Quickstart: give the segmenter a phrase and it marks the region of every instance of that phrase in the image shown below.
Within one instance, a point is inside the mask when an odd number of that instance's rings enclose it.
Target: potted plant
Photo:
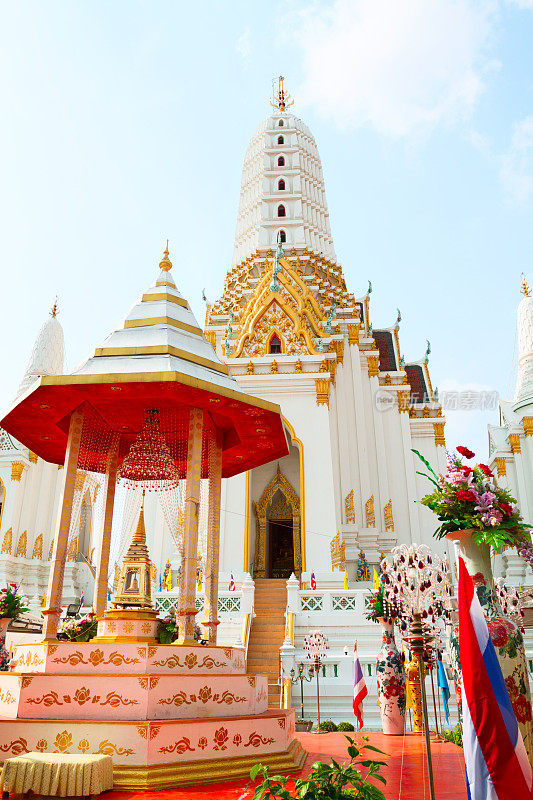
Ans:
[[[62,628],[62,632],[69,641],[80,642],[87,642],[96,636],[98,619],[92,610],[83,615],[78,615],[75,617],[66,619],[63,623]]]
[[[434,486],[434,490],[419,501],[436,514],[440,523],[433,535],[438,539],[446,538],[458,543],[458,549],[473,580],[506,683],[512,705],[528,752],[531,747],[531,704],[528,675],[522,634],[517,624],[503,614],[495,587],[490,558],[491,550],[499,552],[508,547],[515,547],[521,556],[533,565],[533,548],[530,535],[531,527],[523,521],[515,500],[507,489],[498,486],[490,468],[484,463],[470,465],[462,461],[461,455],[467,462],[475,458],[475,454],[468,447],[456,447],[458,455],[449,453],[445,475],[438,475],[424,457],[417,450],[412,450],[426,467],[427,472],[421,472]],[[454,674],[458,704],[461,696],[458,625],[452,627],[451,637],[452,659],[457,665]]]
[[[308,732],[312,730],[313,724],[312,720],[307,720],[303,718],[299,718],[295,720],[295,730],[299,732]]]
[[[0,671],[7,671],[9,667],[10,657],[5,647],[5,640],[8,627],[11,621],[18,618],[30,608],[26,605],[27,597],[19,592],[19,586],[14,583],[10,583],[0,590]]]
[[[367,619],[380,624],[382,629],[382,643],[376,661],[377,688],[383,733],[387,735],[403,735],[405,727],[406,699],[404,667],[394,637],[394,622],[397,617],[397,609],[385,598],[384,585],[380,582],[379,587],[375,590],[371,590],[365,598],[365,611],[363,612]]]

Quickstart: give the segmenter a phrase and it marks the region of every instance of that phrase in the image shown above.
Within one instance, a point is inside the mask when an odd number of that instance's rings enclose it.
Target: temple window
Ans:
[[[285,144],[284,143],[284,137],[280,135],[278,138],[277,143],[279,145]]]
[[[285,190],[285,188],[286,188],[284,179],[280,179],[278,182],[278,190]]]
[[[277,164],[278,162],[278,166],[285,166],[285,160],[283,156],[279,156],[278,159]]]
[[[286,213],[284,205],[279,205],[278,208],[277,213],[278,217],[285,217],[286,215]]]
[[[279,233],[279,242],[282,243],[286,243],[286,233],[284,230],[280,230]]]
[[[283,127],[284,123],[283,120],[279,120],[278,126],[279,125],[281,127]]]
[[[279,354],[282,352],[281,343],[280,339],[274,334],[270,340],[269,347],[269,354]]]

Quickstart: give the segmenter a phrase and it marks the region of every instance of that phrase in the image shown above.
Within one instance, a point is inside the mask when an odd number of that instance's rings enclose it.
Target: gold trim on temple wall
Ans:
[[[348,342],[350,346],[358,345],[359,341],[359,324],[347,324],[348,334]]]
[[[329,409],[329,380],[320,378],[321,379],[315,379],[316,389],[316,400],[317,406],[322,404],[326,404]]]
[[[506,476],[506,461],[504,457],[496,457],[495,460],[496,468],[497,472],[497,476],[500,477]]]
[[[302,570],[306,572],[306,539],[305,516],[305,485],[304,452],[304,446],[302,441],[296,436],[292,424],[283,416],[283,421],[290,433],[292,442],[298,447],[299,455],[299,462],[300,480],[299,484],[300,496],[300,514],[301,522],[300,526]]]
[[[392,501],[390,498],[388,502],[384,507],[384,511],[385,531],[394,531],[394,522],[392,508]]]
[[[521,446],[519,434],[513,433],[515,434],[509,434],[508,438],[512,452],[516,455],[521,453]]]
[[[340,542],[340,533],[338,530],[336,534],[332,539],[330,543],[330,550],[331,566],[332,570],[338,569],[342,571],[346,568],[345,541]]]
[[[445,446],[444,428],[445,422],[434,422],[434,440],[436,446]]]
[[[352,489],[347,495],[345,499],[345,518],[346,524],[356,524],[356,518],[354,504],[354,490]]]
[[[12,536],[13,534],[11,526],[5,533],[3,538],[2,545],[0,552],[0,554],[4,554],[11,555],[12,549]]]
[[[33,559],[42,560],[43,542],[43,534],[41,533],[35,540],[34,544],[31,558]]]
[[[20,482],[23,472],[25,465],[20,462],[13,462],[11,466],[11,480],[14,481]]]
[[[20,536],[17,545],[15,556],[16,557],[26,558],[27,550],[27,531],[25,530]]]
[[[379,354],[371,354],[367,356],[368,368],[368,374],[369,378],[377,377],[379,373]]]
[[[216,347],[216,332],[207,330],[204,333],[205,338],[207,342],[211,344],[215,349]]]
[[[337,361],[341,364],[343,364],[344,354],[344,342],[341,340],[333,340],[329,346],[329,352],[336,352]]]
[[[397,390],[398,408],[399,413],[405,413],[409,411],[410,397],[410,392],[406,392],[405,390]]]
[[[523,426],[526,437],[533,436],[533,417],[523,417],[522,422]]]
[[[38,460],[38,458],[37,454],[30,450],[29,449],[28,456],[30,462],[36,464]]]
[[[142,355],[171,355],[204,366],[208,368],[225,374],[229,374],[228,366],[220,362],[211,360],[182,349],[168,345],[152,345],[154,346],[132,347],[101,348],[95,349],[94,356],[95,357]]]
[[[250,524],[250,472],[248,469],[245,474],[245,503],[244,526],[244,563],[243,565],[245,573],[250,571],[249,558],[249,546]]]
[[[203,333],[201,329],[167,316],[163,316],[161,317],[157,317],[141,319],[126,320],[124,324],[124,329],[161,325],[170,325],[179,329],[201,336]]]
[[[374,499],[373,493],[370,498],[366,501],[365,506],[365,515],[366,527],[375,527],[375,522]]]

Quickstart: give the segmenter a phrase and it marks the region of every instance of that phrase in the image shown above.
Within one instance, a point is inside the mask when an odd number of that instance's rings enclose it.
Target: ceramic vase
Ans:
[[[420,680],[420,670],[417,656],[412,656],[411,660],[407,663],[405,668],[406,686],[408,685],[411,701],[411,709],[412,717],[411,722],[413,733],[422,733],[424,729],[423,726],[423,715],[422,700]]]
[[[11,618],[0,618],[0,671],[8,671],[11,659],[8,652],[5,647],[5,640],[8,626],[11,621]]]
[[[485,544],[475,544],[472,529],[449,533],[446,538],[459,543],[459,551],[467,569],[473,580],[476,591],[500,665],[514,711],[530,760],[532,755],[532,714],[528,675],[522,634],[518,626],[503,614],[495,588],[490,558],[490,547]],[[453,625],[451,638],[452,664],[454,660],[460,665],[458,625]],[[459,684],[459,695],[462,689]]]
[[[405,679],[402,662],[394,638],[394,625],[389,621],[383,618],[379,620],[382,630],[382,645],[377,657],[376,667],[378,696],[383,733],[387,735],[403,735],[405,726],[405,710],[406,706]]]

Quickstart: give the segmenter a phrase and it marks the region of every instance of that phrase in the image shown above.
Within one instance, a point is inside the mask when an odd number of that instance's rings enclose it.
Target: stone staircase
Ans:
[[[252,622],[248,648],[247,663],[247,672],[251,674],[266,674],[268,678],[268,703],[270,708],[280,708],[280,687],[278,683],[279,669],[279,650],[284,640],[285,630],[285,614],[287,598],[286,579],[255,579],[255,590],[254,605],[255,617]]]

